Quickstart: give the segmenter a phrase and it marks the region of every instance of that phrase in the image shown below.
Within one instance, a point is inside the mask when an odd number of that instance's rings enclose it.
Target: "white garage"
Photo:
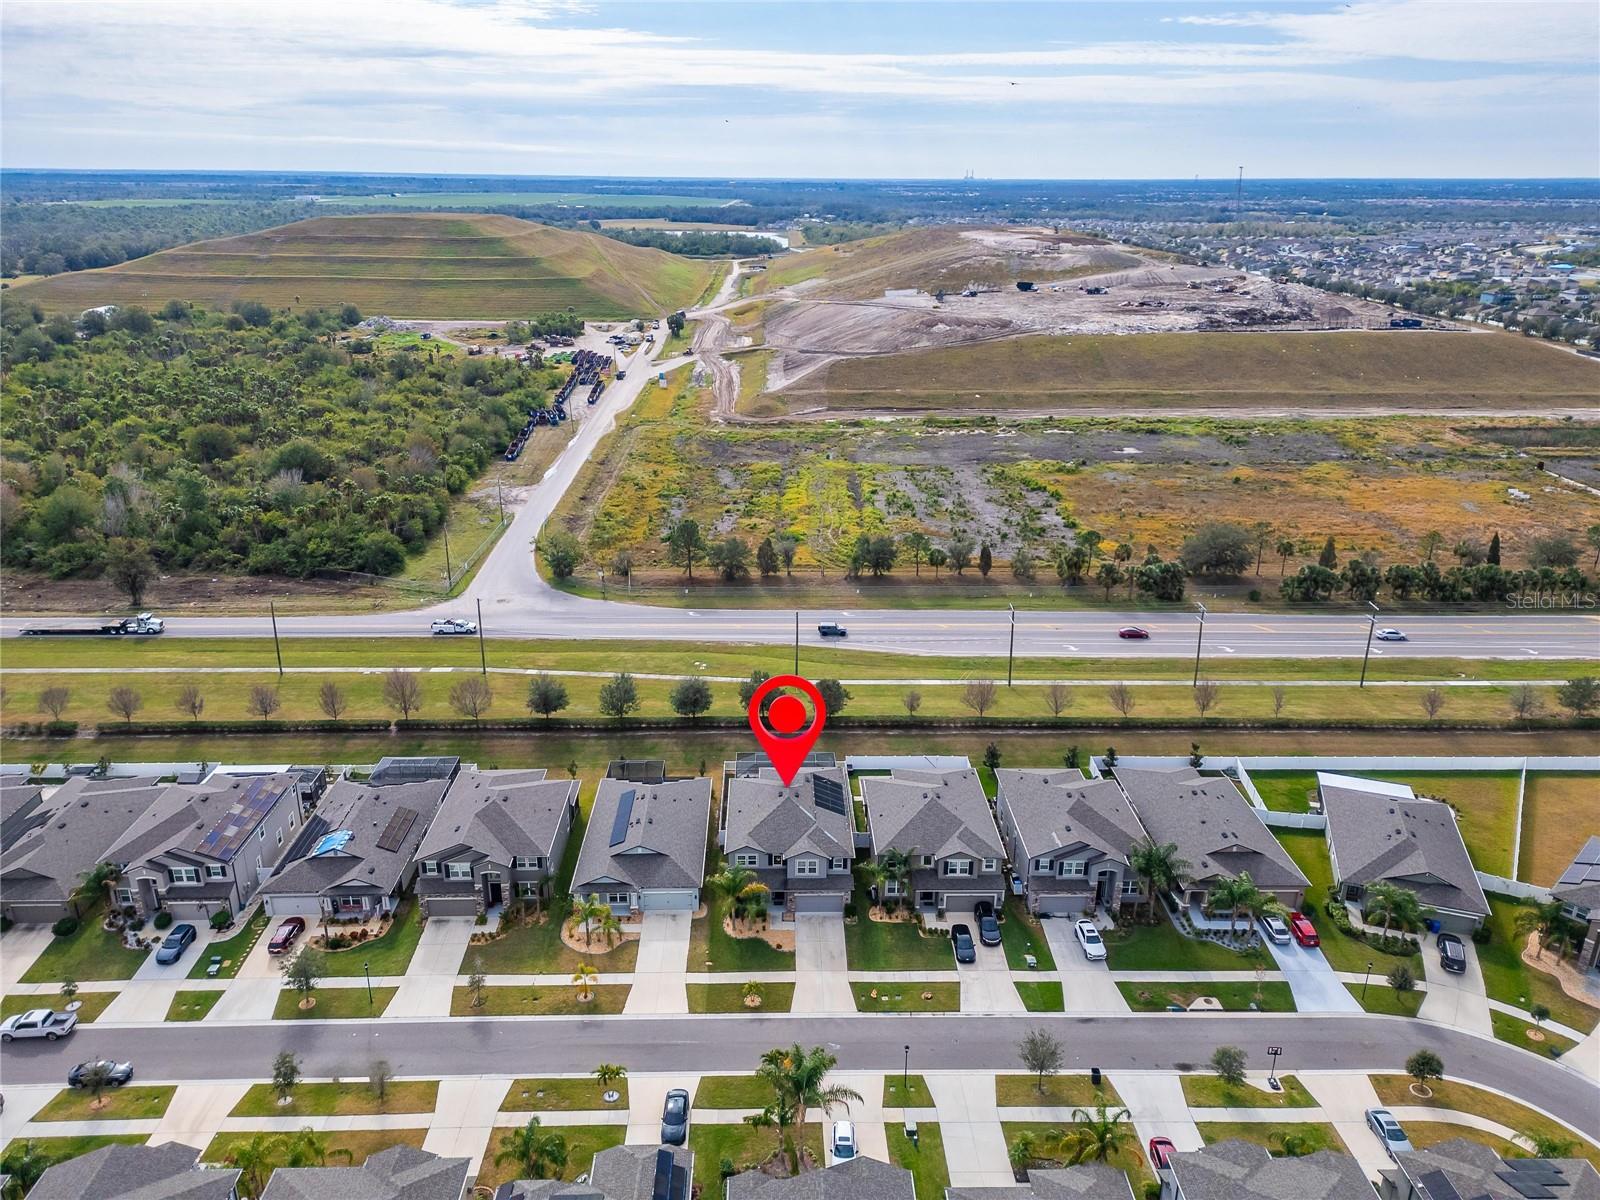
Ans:
[[[322,912],[320,900],[317,896],[286,894],[279,895],[265,894],[262,899],[265,912],[272,917],[298,916],[309,919],[321,918]]]
[[[695,911],[699,906],[699,889],[649,889],[639,893],[639,905],[642,911]]]

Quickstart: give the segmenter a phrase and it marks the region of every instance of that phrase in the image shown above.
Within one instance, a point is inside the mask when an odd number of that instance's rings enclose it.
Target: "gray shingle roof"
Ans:
[[[683,1174],[686,1184],[693,1171],[693,1153],[686,1148],[643,1145],[627,1145],[608,1148],[594,1155],[587,1183],[565,1183],[547,1180],[517,1180],[497,1188],[494,1200],[651,1200],[657,1154],[662,1149],[669,1149],[673,1156],[674,1170]],[[715,1200],[708,1195],[701,1200]]]
[[[345,779],[330,786],[316,809],[316,818],[329,832],[348,831],[353,835],[343,845],[324,854],[311,854],[283,864],[260,890],[262,895],[320,895],[335,889],[370,889],[382,894],[392,893],[409,871],[415,852],[442,800],[449,781],[441,779],[374,787],[369,783]],[[394,816],[405,809],[415,814],[408,831],[394,849],[381,849],[378,845]],[[313,850],[316,843],[297,838],[295,849]]]
[[[417,851],[417,858],[428,859],[463,844],[486,855],[492,862],[508,864],[517,856],[548,857],[576,799],[579,785],[575,779],[548,780],[543,769],[482,771],[472,768],[458,773]]]
[[[1309,882],[1231,781],[1221,776],[1203,776],[1191,766],[1176,770],[1115,768],[1115,777],[1144,828],[1157,843],[1176,843],[1180,857],[1189,862],[1192,878],[1199,884],[1248,872],[1255,883],[1263,889],[1304,889]]]
[[[1130,849],[1145,833],[1121,789],[1109,780],[1088,781],[1077,771],[1002,769],[996,772],[1000,791],[1027,860],[1082,843],[1125,864]]]
[[[176,1142],[157,1146],[109,1144],[47,1168],[28,1195],[39,1200],[227,1200],[240,1174],[239,1170],[202,1168],[196,1165],[200,1150]]]
[[[1123,1171],[1101,1163],[1088,1163],[1064,1169],[1041,1169],[1028,1171],[1028,1184],[1011,1187],[951,1187],[946,1189],[945,1200],[1135,1200],[1127,1175]]]
[[[88,871],[110,857],[110,850],[168,787],[154,779],[92,779],[76,775],[28,813],[13,814],[18,822],[26,825],[0,858],[0,879],[4,885],[5,899],[13,903],[65,901]]]
[[[444,1158],[408,1145],[396,1145],[369,1156],[361,1167],[277,1168],[263,1191],[261,1200],[460,1200],[471,1160],[464,1158]]]
[[[1376,1200],[1376,1195],[1361,1165],[1349,1154],[1326,1150],[1301,1157],[1273,1158],[1265,1148],[1237,1139],[1214,1144],[1199,1151],[1174,1153],[1168,1162],[1186,1200]]]
[[[14,780],[0,780],[0,850],[8,850],[21,835],[37,825],[43,818],[40,813],[47,810],[43,803],[43,789],[40,785]]]
[[[199,785],[168,784],[107,853],[112,860],[133,865],[174,849],[228,862],[279,802],[298,803],[297,776],[287,772],[267,776],[213,776]],[[214,836],[208,848],[207,838]]]
[[[1566,868],[1551,890],[1553,896],[1567,903],[1590,909],[1600,909],[1600,836],[1590,836],[1571,864]]]
[[[573,877],[574,893],[602,879],[614,879],[638,889],[679,889],[699,887],[704,877],[710,809],[711,779],[694,778],[654,784],[638,784],[609,778],[600,781]],[[615,847],[609,843],[622,794],[632,792],[631,815],[621,840]]]
[[[891,849],[943,857],[964,854],[980,858],[1002,858],[1003,850],[993,814],[976,771],[971,768],[944,773],[897,770],[890,776],[865,776],[861,782],[875,854]]]
[[[1437,800],[1399,798],[1323,783],[1320,790],[1327,819],[1327,835],[1341,881],[1363,885],[1384,880],[1411,889],[1426,906],[1487,916],[1489,907],[1449,805]]]
[[[1531,1167],[1542,1174],[1547,1167],[1560,1173],[1565,1185],[1544,1193],[1558,1195],[1561,1200],[1600,1200],[1600,1173],[1586,1160],[1561,1158],[1542,1160],[1523,1159],[1505,1160],[1489,1147],[1458,1137],[1422,1150],[1398,1154],[1396,1162],[1411,1180],[1420,1182],[1437,1172],[1462,1196],[1478,1200],[1524,1200],[1526,1193],[1517,1189],[1511,1182],[1518,1170]]]
[[[727,1179],[727,1200],[834,1200],[915,1200],[914,1178],[909,1170],[865,1157],[858,1157],[833,1167],[806,1172],[792,1178],[778,1179],[756,1171],[746,1171]]]
[[[801,771],[787,788],[772,770],[762,770],[758,775],[729,778],[726,791],[725,850],[749,847],[785,858],[806,851],[830,858],[854,858],[854,825],[849,784],[843,767]],[[831,780],[843,795],[843,813],[817,805],[817,780]]]

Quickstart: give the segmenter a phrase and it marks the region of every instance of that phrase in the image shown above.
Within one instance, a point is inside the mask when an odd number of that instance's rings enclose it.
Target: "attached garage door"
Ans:
[[[844,898],[843,894],[797,894],[794,899],[794,913],[843,913]]]
[[[992,897],[987,895],[946,893],[944,907],[947,912],[969,912],[973,911],[978,901],[984,899],[988,899],[992,901]]]
[[[423,904],[428,917],[472,917],[478,914],[476,897],[468,896],[452,896],[424,898]]]
[[[318,918],[321,914],[320,901],[315,897],[284,895],[279,896],[269,895],[263,898],[264,909],[270,916],[277,917],[298,916],[306,918]]]
[[[671,890],[657,889],[644,891],[640,895],[640,906],[643,911],[692,911],[698,907],[698,893],[694,890]]]
[[[1042,913],[1046,912],[1059,916],[1075,915],[1084,911],[1088,899],[1088,895],[1060,894],[1049,894],[1038,897],[1036,911]]]

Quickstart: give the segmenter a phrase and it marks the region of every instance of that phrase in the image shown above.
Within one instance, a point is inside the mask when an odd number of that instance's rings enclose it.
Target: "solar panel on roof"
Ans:
[[[625,840],[628,826],[631,820],[633,804],[636,796],[635,789],[626,789],[619,797],[617,811],[614,818],[609,845],[615,847]]]
[[[843,789],[837,780],[823,775],[812,775],[813,798],[816,807],[843,816],[849,814]]]
[[[669,1200],[685,1200],[689,1182],[687,1169],[675,1167],[672,1174],[672,1182]]]
[[[670,1200],[674,1160],[673,1152],[665,1146],[657,1150],[652,1191],[652,1200]]]
[[[271,781],[269,777],[257,777],[249,780],[241,796],[205,835],[198,848],[202,852],[223,861],[229,861],[246,841],[253,830],[276,803],[282,794],[282,789],[268,786]]]
[[[406,807],[401,807],[394,812],[376,844],[378,849],[390,852],[396,851],[402,847],[407,836],[420,815],[416,810]]]
[[[1437,1169],[1424,1173],[1419,1180],[1431,1200],[1462,1200],[1460,1194],[1443,1171]]]

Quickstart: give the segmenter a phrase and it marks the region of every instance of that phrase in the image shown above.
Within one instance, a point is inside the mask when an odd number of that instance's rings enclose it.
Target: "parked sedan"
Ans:
[[[1289,928],[1280,917],[1274,914],[1266,914],[1261,917],[1259,922],[1266,937],[1275,944],[1287,945],[1291,940],[1291,934]]]
[[[1301,946],[1307,948],[1314,948],[1320,946],[1320,938],[1312,922],[1299,911],[1289,913],[1288,922],[1292,934],[1296,942]]]
[[[978,924],[978,933],[980,942],[986,946],[999,946],[1002,941],[1000,927],[992,904],[987,901],[977,903],[975,914]]]
[[[666,1094],[661,1127],[661,1141],[665,1144],[682,1146],[686,1143],[690,1117],[690,1095],[685,1089],[672,1089]]]
[[[1442,932],[1437,937],[1436,944],[1440,955],[1442,968],[1450,973],[1463,974],[1467,971],[1467,958],[1464,945],[1459,937],[1452,933]]]
[[[1401,1125],[1389,1110],[1381,1108],[1366,1109],[1366,1120],[1375,1135],[1379,1137],[1390,1157],[1395,1158],[1399,1153],[1411,1152],[1413,1148]]]
[[[25,1011],[0,1022],[0,1042],[9,1043],[15,1039],[38,1038],[54,1041],[73,1032],[78,1022],[76,1013],[56,1012],[46,1008]]]
[[[198,932],[193,924],[181,923],[173,927],[157,952],[155,961],[159,964],[170,964],[178,961],[190,944],[194,943]]]
[[[1120,639],[1129,640],[1148,640],[1151,636],[1149,632],[1141,627],[1131,626],[1118,629],[1117,635]]]
[[[1149,1155],[1152,1163],[1158,1170],[1165,1169],[1168,1165],[1170,1155],[1175,1152],[1175,1146],[1171,1139],[1163,1136],[1151,1137],[1148,1146]]]
[[[290,917],[280,922],[273,934],[268,946],[269,955],[280,955],[286,953],[305,929],[305,921],[299,917]]]
[[[1104,961],[1107,957],[1106,946],[1096,926],[1090,920],[1080,919],[1074,924],[1074,934],[1082,949],[1086,959],[1090,961]]]
[[[951,935],[955,958],[958,964],[969,964],[976,962],[976,950],[970,927],[965,924],[954,924],[951,928]]]
[[[96,1060],[78,1064],[69,1070],[67,1077],[67,1085],[72,1088],[80,1088],[86,1086],[86,1078],[91,1069],[97,1066],[105,1068],[111,1086],[120,1087],[130,1082],[134,1073],[131,1062],[118,1063],[104,1060]]]
[[[1404,632],[1394,628],[1385,628],[1377,631],[1374,635],[1377,640],[1389,642],[1403,642],[1409,640]]]

